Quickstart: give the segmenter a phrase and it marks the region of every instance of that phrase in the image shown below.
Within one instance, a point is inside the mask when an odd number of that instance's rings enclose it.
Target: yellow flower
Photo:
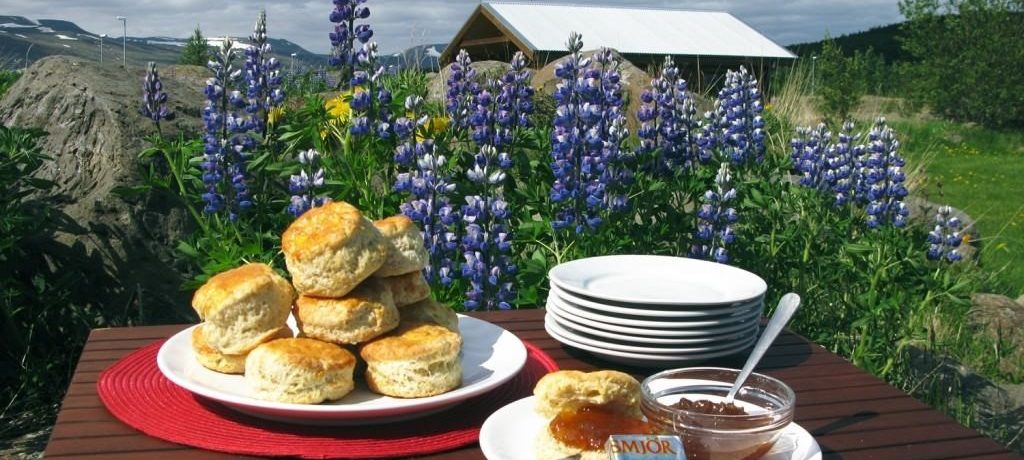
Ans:
[[[267,114],[267,119],[270,124],[275,125],[282,119],[285,113],[284,107],[279,106],[271,109]]]
[[[352,111],[349,102],[352,94],[350,90],[341,94],[336,97],[329,100],[325,103],[325,107],[330,115],[335,119],[346,120],[351,116]]]
[[[422,130],[416,134],[416,141],[423,141],[425,137],[434,138],[439,134],[446,130],[450,123],[450,118],[443,116],[431,117],[424,126]],[[425,132],[426,136],[423,135]]]

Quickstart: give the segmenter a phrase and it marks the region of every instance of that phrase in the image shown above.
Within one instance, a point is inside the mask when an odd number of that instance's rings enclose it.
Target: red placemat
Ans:
[[[233,454],[311,458],[373,458],[403,456],[441,452],[477,442],[481,425],[488,416],[508,403],[530,395],[535,383],[544,375],[559,368],[554,360],[536,346],[524,341],[528,353],[527,362],[519,374],[501,387],[466,401],[450,409],[425,417],[407,421],[364,427],[330,427],[297,425],[275,422],[238,413],[214,401],[197,396],[166,379],[156,366],[156,355],[164,339],[131,353],[104,371],[97,382],[98,394],[109,411],[124,423],[150,436],[175,443]]]

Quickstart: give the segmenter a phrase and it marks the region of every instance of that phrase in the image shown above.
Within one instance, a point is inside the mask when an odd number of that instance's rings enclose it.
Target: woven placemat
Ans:
[[[165,378],[156,365],[156,355],[164,339],[133,352],[104,371],[97,382],[98,394],[109,411],[122,422],[150,436],[183,445],[233,454],[311,458],[382,458],[434,453],[453,449],[477,442],[481,425],[488,416],[506,404],[530,395],[535,383],[544,375],[559,368],[554,360],[536,346],[524,341],[528,353],[527,362],[519,374],[504,385],[439,413],[408,421],[361,427],[331,427],[298,425],[275,422],[242,414],[211,400],[194,395]]]

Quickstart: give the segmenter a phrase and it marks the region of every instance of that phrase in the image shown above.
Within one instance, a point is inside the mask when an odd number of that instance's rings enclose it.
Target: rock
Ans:
[[[1024,294],[1021,294],[1016,300],[1016,302],[1020,305],[1024,306]]]
[[[974,259],[978,251],[978,246],[981,237],[974,219],[960,209],[951,207],[953,216],[958,218],[961,222],[960,233],[965,236],[964,241],[958,249],[961,255],[968,260]],[[942,205],[932,202],[925,198],[911,194],[904,201],[910,212],[910,218],[926,224],[930,228],[935,225],[934,220],[937,211]]]
[[[447,98],[447,81],[448,77],[451,73],[451,63],[443,68],[440,72],[428,74],[428,99],[443,101]],[[488,79],[496,79],[503,75],[509,68],[509,64],[498,61],[481,61],[477,62],[473,62],[472,67],[477,71],[477,81],[482,83]]]
[[[634,134],[639,125],[636,117],[636,113],[640,107],[640,94],[651,84],[651,77],[645,72],[617,53],[613,51],[614,55],[620,62],[621,81],[626,104],[622,109],[626,111],[630,132]],[[558,81],[555,75],[555,67],[569,58],[567,55],[550,63],[536,72],[533,78],[533,86],[549,94],[553,94]],[[583,56],[592,56],[596,51],[586,51]]]
[[[981,328],[989,337],[1005,340],[1016,340],[1020,335],[1018,331],[1024,324],[1024,306],[1013,299],[1002,295],[986,293],[976,293],[971,296],[972,306],[968,314],[968,320],[972,325]]]
[[[111,193],[116,187],[141,185],[138,153],[146,147],[144,136],[155,132],[152,122],[138,113],[144,69],[135,67],[127,72],[111,66],[101,68],[92,63],[65,56],[51,56],[34,63],[0,102],[0,122],[7,126],[42,129],[48,133],[38,141],[42,151],[52,158],[35,175],[58,184],[46,198],[56,212],[59,224],[52,234],[40,235],[27,243],[40,251],[40,266],[54,271],[82,273],[86,282],[76,284],[71,301],[102,306],[107,311],[188,313],[188,297],[179,290],[184,276],[172,268],[173,250],[187,230],[190,220],[174,197],[158,190],[127,201]],[[178,116],[175,121],[162,123],[165,136],[193,136],[201,130],[199,116],[204,99],[205,71],[202,67],[172,66],[159,69],[173,109]],[[173,314],[163,319],[184,318]]]

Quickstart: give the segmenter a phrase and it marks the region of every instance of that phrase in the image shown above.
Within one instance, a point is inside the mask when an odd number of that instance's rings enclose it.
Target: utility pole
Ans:
[[[291,59],[289,75],[290,78],[294,79],[294,71],[295,59],[297,55],[297,53],[291,53]]]
[[[104,40],[107,36],[107,34],[100,34],[99,37],[99,53],[100,63],[102,67],[103,61],[103,42]]]
[[[811,81],[812,91],[816,91],[815,70],[815,65],[816,61],[818,58],[818,56],[814,55],[812,57],[811,77]]]
[[[127,68],[126,57],[126,37],[127,39],[126,24],[127,18],[124,16],[118,16],[115,18],[123,23],[123,50],[122,67],[126,69]]]

